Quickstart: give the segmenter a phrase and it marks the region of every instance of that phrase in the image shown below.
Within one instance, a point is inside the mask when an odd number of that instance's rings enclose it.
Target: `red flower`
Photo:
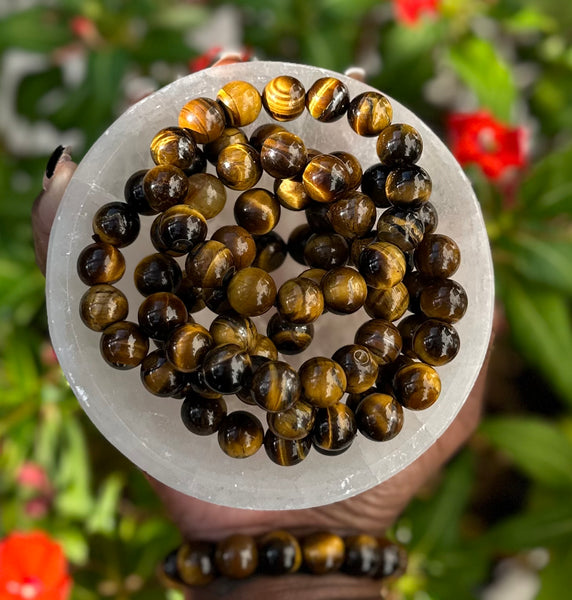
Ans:
[[[436,15],[438,8],[439,0],[394,0],[394,8],[396,19],[400,22],[407,26],[411,26],[416,25],[424,14]]]
[[[67,562],[60,546],[44,533],[39,531],[28,533],[14,533],[0,542],[0,600],[64,600],[68,598],[71,587],[71,580],[67,571]]]
[[[211,48],[201,55],[191,60],[189,64],[189,70],[193,73],[204,69],[210,67],[217,58],[222,51],[222,46],[216,46]]]
[[[495,180],[500,179],[510,168],[522,168],[527,162],[526,141],[526,131],[523,127],[511,128],[496,120],[487,111],[478,111],[473,113],[453,114],[449,116],[447,126],[451,149],[456,158],[461,165],[471,164],[477,164],[488,178]]]

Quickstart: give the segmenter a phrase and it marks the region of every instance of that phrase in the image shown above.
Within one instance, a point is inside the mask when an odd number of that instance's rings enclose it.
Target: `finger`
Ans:
[[[230,51],[222,54],[218,60],[212,65],[213,67],[225,65],[229,65],[238,63],[243,62],[247,62],[248,60],[243,58],[243,54],[239,52]]]
[[[345,70],[344,74],[349,77],[358,81],[365,82],[366,78],[366,73],[364,69],[360,67],[356,66],[352,66]]]

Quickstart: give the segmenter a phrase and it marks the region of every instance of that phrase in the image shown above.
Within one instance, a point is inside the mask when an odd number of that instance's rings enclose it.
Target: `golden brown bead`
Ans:
[[[345,547],[343,539],[339,536],[329,532],[318,532],[307,536],[303,539],[301,545],[304,563],[304,566],[312,573],[318,575],[322,575],[338,571],[342,564],[344,559]]]
[[[422,312],[428,317],[438,319],[450,323],[454,323],[460,320],[464,315],[467,309],[468,303],[467,295],[463,287],[455,281],[448,279],[437,279],[422,289],[419,298],[420,307]]]
[[[416,211],[410,211],[392,207],[384,212],[377,221],[377,240],[392,243],[400,248],[404,253],[409,252],[415,249],[423,239],[424,231],[424,227],[422,222],[418,217]]]
[[[377,141],[376,150],[381,163],[393,168],[411,165],[417,162],[422,154],[423,146],[421,135],[415,128],[408,124],[394,123],[384,128],[380,133]]]
[[[125,271],[125,260],[121,251],[109,244],[101,242],[97,242],[86,247],[81,251],[77,261],[77,271],[80,278],[83,283],[89,286],[100,284],[111,284],[120,280]]]
[[[316,407],[326,407],[336,404],[342,397],[346,389],[347,381],[345,373],[341,366],[333,360],[323,357],[313,357],[304,362],[299,369],[299,374],[303,399],[307,402]]]
[[[198,244],[202,242],[206,239],[208,228],[206,221],[202,214],[198,211],[185,204],[180,204],[171,207],[158,216],[157,234],[166,249],[181,255],[189,252]]]
[[[364,577],[371,577],[379,568],[381,560],[381,554],[378,540],[373,536],[366,534],[351,535],[344,538],[345,550],[344,562],[341,568],[343,572],[353,576]]]
[[[385,190],[388,201],[391,205],[406,208],[414,208],[421,205],[429,199],[432,189],[432,182],[428,173],[421,167],[417,165],[395,168],[388,174],[385,185]]]
[[[364,307],[368,315],[372,318],[377,318],[384,319],[388,321],[396,321],[407,311],[409,303],[409,294],[406,286],[401,282],[388,289],[380,289],[368,288],[367,296]]]
[[[348,450],[356,437],[357,427],[354,414],[349,407],[339,402],[335,404],[324,408],[319,408],[316,412],[315,422],[312,437],[315,448],[320,452],[327,455],[339,454]]]
[[[277,293],[276,286],[272,277],[265,270],[255,267],[248,267],[235,273],[228,284],[227,293],[228,300],[232,308],[238,313],[245,316],[258,316],[265,313],[273,306]]]
[[[386,242],[374,242],[363,249],[360,254],[359,261],[359,271],[363,276],[368,286],[377,289],[387,289],[392,287],[403,280],[406,270],[406,261],[404,255],[400,249],[393,244]]]
[[[259,450],[263,443],[264,433],[263,427],[258,418],[250,413],[245,411],[237,411],[229,413],[222,423],[218,431],[218,441],[221,448],[227,455],[233,458],[246,458],[253,455]]]
[[[361,325],[356,332],[354,339],[355,343],[365,346],[373,355],[380,366],[394,361],[400,353],[402,346],[402,342],[400,334],[396,326],[389,322],[382,319],[372,319]]]
[[[267,361],[258,367],[254,374],[251,385],[251,394],[253,399],[256,404],[268,412],[274,413],[286,410],[299,400],[301,391],[300,382],[297,372],[286,362],[278,361]]]
[[[436,210],[434,206],[431,202],[426,202],[419,207],[418,207],[413,211],[423,224],[424,228],[424,233],[427,234],[433,233],[436,229],[438,224],[438,215]]]
[[[235,314],[217,316],[211,323],[209,330],[215,345],[221,345],[229,343],[234,344],[243,348],[250,352],[255,348],[259,334],[253,322],[247,317]]]
[[[365,397],[360,403],[355,414],[358,430],[367,438],[374,441],[387,441],[394,438],[401,430],[403,426],[403,410],[400,404],[390,395],[378,393],[374,393]]]
[[[378,366],[376,360],[368,349],[364,346],[356,344],[352,344],[341,347],[333,354],[332,359],[341,366],[345,373],[347,382],[346,391],[349,394],[356,394],[364,392],[370,388],[375,384],[378,372]]]
[[[175,396],[183,387],[185,383],[184,375],[173,366],[167,359],[162,350],[157,350],[148,354],[143,360],[141,364],[141,380],[145,388],[151,393],[157,396],[162,397]]]
[[[158,165],[147,172],[143,179],[143,187],[145,195],[150,206],[157,212],[161,212],[174,205],[184,203],[189,188],[188,179],[184,172],[176,167],[171,165]]]
[[[335,233],[319,233],[309,237],[304,248],[304,255],[305,263],[316,268],[320,268],[328,270],[343,266],[347,261],[349,254],[349,250],[347,242],[343,236]]]
[[[380,163],[376,163],[365,170],[362,177],[361,186],[361,191],[370,197],[374,202],[378,208],[386,208],[390,206],[386,193],[386,184],[387,178],[392,169]]]
[[[284,127],[276,123],[268,123],[258,126],[252,133],[249,140],[249,144],[253,147],[259,152],[260,151],[265,139],[269,136],[280,131],[285,131]]]
[[[234,207],[234,214],[237,224],[245,229],[253,235],[262,235],[270,232],[278,223],[281,211],[279,202],[274,194],[262,188],[255,188],[244,192],[237,198]]]
[[[398,325],[398,329],[402,338],[402,353],[406,356],[412,358],[417,358],[413,350],[413,338],[416,328],[426,319],[423,315],[417,314],[413,314],[407,316],[399,321]]]
[[[312,200],[307,193],[303,183],[300,179],[276,179],[274,183],[274,192],[280,203],[284,208],[295,211],[303,210],[309,205]]]
[[[214,563],[214,545],[202,541],[194,540],[186,542],[178,549],[176,563],[178,573],[181,579],[186,585],[193,586],[204,586],[213,581],[216,576],[216,571]]]
[[[173,330],[167,339],[165,346],[166,355],[171,364],[178,370],[185,373],[189,373],[199,368],[202,364],[203,359],[214,344],[213,339],[209,332],[201,325],[197,323],[185,323]]]
[[[460,338],[455,328],[451,324],[434,319],[429,319],[422,322],[417,328],[413,336],[413,350],[419,359],[424,362],[434,366],[444,365],[454,359],[460,348]]]
[[[287,244],[279,234],[274,231],[272,231],[267,234],[261,236],[257,236],[255,241],[256,247],[256,257],[252,265],[268,272],[272,272],[280,267],[286,259],[288,252]]]
[[[282,131],[272,134],[265,139],[260,150],[260,160],[262,168],[273,177],[283,179],[295,177],[303,172],[307,162],[307,153],[304,143],[300,137],[288,131]]]
[[[233,394],[241,390],[250,379],[251,373],[251,361],[249,356],[245,349],[233,344],[225,344],[213,348],[207,353],[203,360],[202,367],[205,383],[213,390],[221,394]]]
[[[314,268],[310,268],[305,270],[300,273],[299,278],[305,278],[309,279],[313,281],[319,285],[321,285],[323,278],[327,272],[325,269]]]
[[[393,116],[393,111],[389,100],[381,94],[373,91],[361,93],[352,100],[349,106],[347,115],[348,121],[352,129],[359,135],[369,137],[373,137],[377,135],[390,124]]]
[[[206,398],[192,392],[186,396],[181,408],[181,419],[188,430],[197,435],[211,435],[217,432],[227,413],[226,401],[222,397],[216,398]]]
[[[228,273],[235,268],[233,256],[230,250],[223,243],[213,240],[209,240],[195,247],[191,253],[187,256],[185,267],[188,278],[193,285],[204,288],[214,288],[222,286],[224,280]]]
[[[324,307],[324,298],[320,286],[311,280],[306,278],[297,278],[288,280],[279,288],[276,300],[277,309],[283,318],[293,323],[310,323],[315,321],[322,314]]]
[[[329,203],[341,197],[349,190],[350,176],[348,169],[342,160],[335,156],[328,154],[322,154],[315,157],[309,161],[303,173],[303,180],[306,191],[311,198],[318,202]]]
[[[159,131],[153,138],[150,145],[150,151],[152,159],[156,165],[172,165],[181,169],[188,169],[192,164],[198,150],[197,146],[189,130],[179,127],[168,127]]]
[[[367,286],[363,277],[358,271],[349,267],[338,267],[328,271],[322,280],[321,285],[324,297],[324,303],[328,310],[336,314],[350,314],[355,312],[363,306],[368,293]]]
[[[263,91],[262,96],[262,104],[269,115],[274,119],[278,121],[287,121],[295,119],[304,112],[306,96],[304,87],[299,80],[290,76],[283,75],[275,78],[268,82]]]
[[[233,126],[240,127],[253,123],[257,118],[262,107],[261,96],[257,89],[250,83],[243,81],[233,81],[224,85],[217,94],[217,99],[222,106],[228,123]]]
[[[302,224],[297,226],[291,231],[287,241],[288,251],[291,257],[298,263],[303,265],[307,264],[304,255],[305,248],[309,238],[314,234],[308,224]]]
[[[286,410],[275,413],[267,413],[267,419],[268,425],[271,431],[279,437],[284,439],[297,440],[307,437],[311,433],[315,418],[315,408],[304,400],[299,400]]]
[[[80,316],[82,321],[86,326],[94,331],[102,331],[110,325],[116,322],[124,320],[127,316],[128,312],[128,302],[126,297],[119,289],[107,284],[100,284],[91,287],[84,293],[80,301]]]
[[[415,265],[422,274],[430,277],[447,278],[452,276],[457,270],[460,264],[461,256],[459,248],[455,241],[446,235],[440,234],[430,234],[426,235],[415,251],[414,256]]]
[[[348,183],[348,189],[351,190],[357,189],[361,183],[363,173],[361,165],[358,159],[351,153],[343,151],[335,151],[330,154],[342,160],[348,171],[350,177]]]
[[[366,236],[374,226],[377,216],[375,204],[369,197],[362,193],[355,191],[345,195],[340,199],[334,202],[329,205],[329,220],[334,230],[335,231],[349,240]]]
[[[111,244],[116,247],[121,248],[130,245],[136,239],[139,234],[140,228],[140,219],[138,213],[126,203],[122,202],[111,202],[100,207],[94,216],[93,221],[93,230],[98,241]]]
[[[278,360],[278,352],[275,345],[270,338],[259,333],[256,339],[254,348],[250,352],[251,358],[257,357],[267,358],[270,360]]]
[[[349,92],[347,86],[341,81],[332,77],[324,77],[315,81],[306,94],[306,107],[310,115],[319,121],[328,123],[338,121],[346,112],[349,105]]]
[[[213,175],[205,173],[198,173],[191,175],[188,179],[188,190],[185,203],[202,214],[205,219],[211,219],[220,213],[224,208],[226,201],[226,189],[220,180]]]
[[[147,169],[142,169],[137,171],[130,176],[127,180],[124,187],[124,197],[128,205],[141,215],[153,215],[158,212],[151,208],[145,195],[143,185],[143,179],[147,172]]]
[[[181,110],[179,115],[178,122],[179,126],[188,129],[196,142],[202,144],[206,144],[213,141],[221,135],[226,125],[225,115],[223,109],[216,101],[209,98],[196,98],[186,103]]]
[[[359,267],[359,259],[361,255],[362,250],[366,247],[377,240],[375,235],[369,235],[363,238],[357,238],[352,241],[350,247],[350,259],[351,263],[357,267]]]
[[[181,269],[178,264],[173,258],[159,253],[156,253],[143,258],[137,265],[134,272],[134,280],[136,288],[142,295],[147,296],[156,292],[175,292],[181,283],[182,275]]]
[[[258,539],[259,563],[259,569],[261,573],[272,575],[282,575],[294,573],[298,571],[302,563],[302,555],[300,546],[296,537],[284,530],[275,530],[264,535]]]
[[[165,341],[173,330],[187,322],[188,318],[188,312],[185,305],[181,299],[174,294],[167,292],[157,292],[145,298],[139,307],[138,314],[139,325],[150,338]]]
[[[297,440],[288,439],[284,439],[277,436],[269,429],[265,433],[264,444],[267,455],[273,462],[281,466],[293,466],[303,461],[307,456],[312,447],[312,442],[310,437]]]
[[[216,546],[215,557],[216,566],[221,575],[234,579],[243,579],[253,574],[258,565],[258,552],[255,540],[250,536],[242,534],[234,534],[218,542]]]
[[[227,127],[217,139],[204,146],[204,152],[206,157],[209,162],[216,166],[218,161],[218,157],[223,148],[233,144],[248,144],[248,139],[246,135],[242,130],[235,127]]]
[[[219,154],[216,169],[217,174],[220,180],[229,188],[240,191],[252,188],[259,180],[262,174],[262,169],[260,163],[259,153],[253,148],[246,144],[232,144],[222,149]]]
[[[220,242],[226,246],[232,254],[234,260],[234,264],[237,270],[250,266],[253,262],[256,256],[256,244],[254,239],[250,233],[242,227],[233,225],[227,225],[220,228],[212,234],[211,239]]]
[[[147,336],[143,332],[137,324],[127,321],[121,321],[111,325],[104,330],[100,339],[100,348],[101,354],[105,361],[112,367],[123,370],[133,368],[139,365],[143,360],[147,354],[149,347],[149,341]]]
[[[278,351],[281,353],[290,355],[302,352],[311,344],[314,334],[314,328],[312,324],[294,324],[282,318],[279,313],[275,313],[271,318],[267,326],[267,335],[275,345]]]
[[[441,389],[441,383],[440,378],[436,370],[427,364],[415,362],[409,365],[404,366],[394,375],[393,382],[397,399],[404,407],[413,410],[423,410],[433,405],[440,395]]]

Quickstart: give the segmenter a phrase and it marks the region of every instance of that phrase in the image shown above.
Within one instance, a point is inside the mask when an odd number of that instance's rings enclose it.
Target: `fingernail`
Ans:
[[[344,74],[349,77],[355,79],[359,81],[364,82],[366,78],[366,72],[363,68],[355,66],[351,66],[346,70]]]
[[[48,160],[43,180],[43,189],[46,189],[49,181],[53,176],[59,164],[66,162],[71,160],[71,148],[59,145],[52,154]]]
[[[223,51],[219,56],[218,61],[221,61],[230,59],[234,59],[238,61],[242,61],[242,53],[241,53],[237,51],[233,51],[227,50],[229,51]]]

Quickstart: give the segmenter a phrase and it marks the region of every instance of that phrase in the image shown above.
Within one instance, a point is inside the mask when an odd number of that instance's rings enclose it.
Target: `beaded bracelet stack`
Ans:
[[[312,447],[331,456],[348,450],[358,431],[372,441],[393,439],[403,427],[403,408],[420,411],[432,405],[442,391],[436,368],[455,358],[461,344],[454,324],[466,313],[467,296],[461,285],[451,279],[460,264],[460,249],[450,237],[435,232],[438,213],[430,202],[431,178],[417,163],[424,147],[419,132],[408,124],[392,123],[392,106],[380,92],[365,92],[350,100],[346,84],[332,76],[317,80],[307,92],[296,78],[281,75],[268,82],[262,93],[245,81],[231,81],[218,92],[216,100],[195,97],[181,109],[178,125],[160,130],[149,144],[155,167],[134,172],[125,185],[125,201],[102,205],[93,218],[94,243],[83,249],[77,263],[79,277],[89,288],[80,301],[80,317],[89,328],[101,333],[100,350],[106,363],[121,370],[140,366],[143,386],[152,394],[183,399],[181,414],[186,428],[199,435],[217,434],[220,447],[229,457],[248,458],[263,446],[272,461],[282,466],[302,462]],[[345,115],[351,128],[360,136],[377,138],[376,149],[380,161],[363,171],[357,159],[345,150],[327,154],[307,148],[302,139],[279,124],[299,117],[306,109],[315,120],[333,122]],[[355,331],[354,343],[336,350],[331,357],[311,357],[297,370],[278,356],[301,353],[312,343],[315,321],[326,311],[341,315],[354,313],[363,307],[370,318]],[[125,261],[120,249],[135,241],[140,231],[140,216],[154,216],[149,233],[157,252],[141,259],[134,270],[135,285],[144,298],[138,310],[138,323],[127,321],[128,299],[113,285],[124,275]],[[221,213],[226,201],[226,187],[241,192],[234,205],[235,225],[222,226],[208,238],[208,220]],[[274,231],[282,209],[305,212],[306,222],[294,228],[286,242]],[[288,255],[306,269],[277,288],[270,272],[280,267]],[[268,426],[266,433],[260,419],[249,410],[227,411],[226,395],[235,395],[245,404],[265,409]],[[276,122],[257,127],[248,139],[240,128],[255,121],[263,107]],[[189,316],[205,308],[216,314],[208,330]],[[263,336],[252,320],[276,307]],[[274,191],[255,187],[264,171],[274,178]],[[217,176],[206,172],[208,160],[215,166]],[[158,349],[148,351],[152,339]]]

